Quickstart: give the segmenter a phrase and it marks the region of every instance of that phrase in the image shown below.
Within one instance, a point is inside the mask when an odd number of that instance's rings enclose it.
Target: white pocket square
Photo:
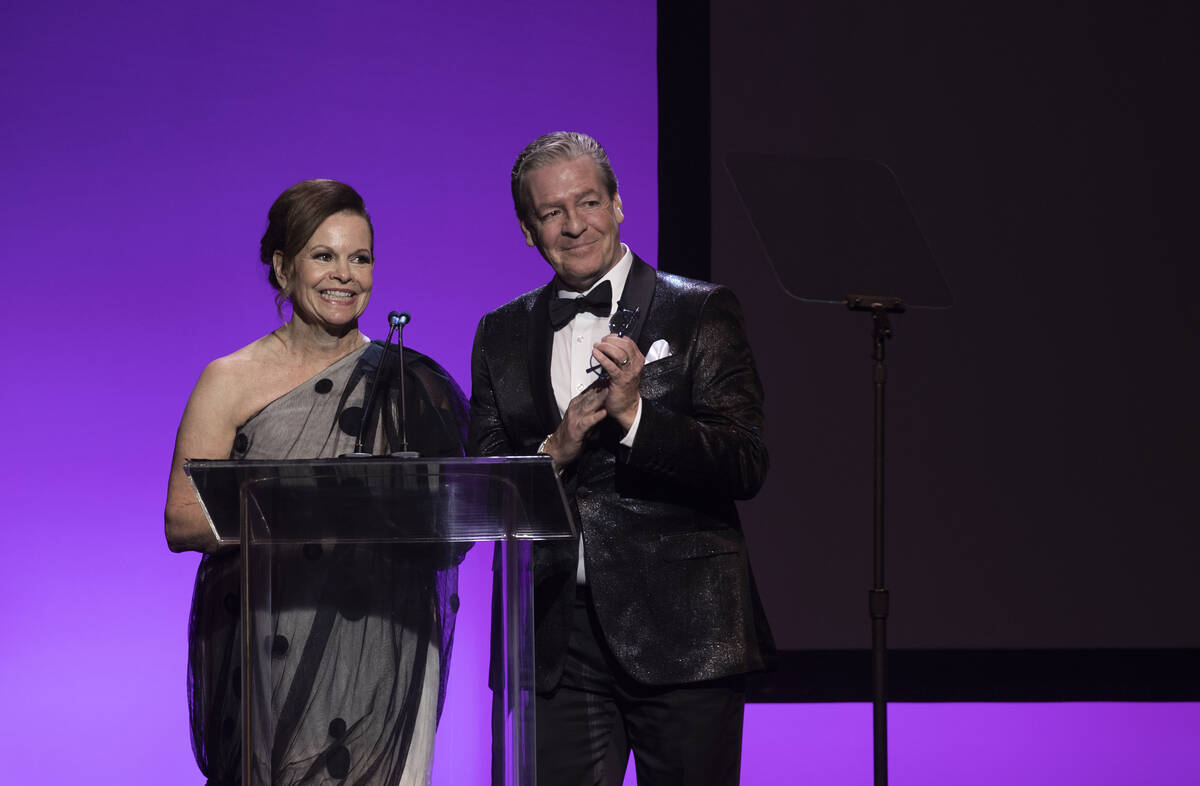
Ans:
[[[667,341],[663,339],[659,339],[652,343],[645,357],[645,363],[648,364],[669,357],[672,353],[669,345]]]

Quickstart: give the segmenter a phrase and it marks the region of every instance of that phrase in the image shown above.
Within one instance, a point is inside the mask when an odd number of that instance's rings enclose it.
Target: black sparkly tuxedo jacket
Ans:
[[[669,342],[670,356],[645,365],[641,378],[642,414],[633,448],[620,446],[621,429],[611,418],[598,426],[583,453],[561,476],[584,540],[586,576],[605,641],[627,673],[642,683],[657,685],[694,682],[758,670],[774,644],[759,601],[734,500],[752,497],[762,485],[769,461],[763,438],[763,393],[736,298],[727,288],[660,273],[635,257],[622,297],[623,306],[640,308],[641,317],[631,336],[644,355],[659,338]],[[473,346],[469,449],[472,455],[531,455],[560,422],[549,375],[552,339],[547,303],[556,295],[553,281],[482,317]],[[570,539],[533,545],[537,690],[553,690],[561,677],[573,606],[578,544]]]

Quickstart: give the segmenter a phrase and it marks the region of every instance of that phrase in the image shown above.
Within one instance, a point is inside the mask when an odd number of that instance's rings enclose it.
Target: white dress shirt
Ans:
[[[604,281],[610,281],[613,297],[609,315],[602,317],[586,312],[579,313],[566,325],[555,332],[553,337],[551,363],[551,382],[560,417],[564,414],[571,400],[597,379],[596,372],[587,372],[587,368],[594,365],[593,346],[610,333],[609,322],[622,296],[628,274],[634,258],[628,247],[622,244],[623,256],[612,269],[593,285],[592,289]],[[628,447],[633,447],[642,412],[640,396],[633,424],[620,443]],[[583,543],[581,532],[577,570],[577,583],[586,584]],[[559,289],[558,298],[576,298],[588,294]]]

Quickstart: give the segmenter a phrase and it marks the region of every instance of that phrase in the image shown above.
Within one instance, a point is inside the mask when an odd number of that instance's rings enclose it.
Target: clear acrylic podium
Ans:
[[[534,654],[530,547],[533,540],[576,537],[565,495],[548,456],[472,458],[361,458],[267,461],[191,460],[184,466],[220,545],[241,548],[241,632],[242,784],[270,784],[279,701],[271,695],[273,659],[269,647],[256,645],[269,640],[274,609],[272,586],[288,579],[281,555],[305,548],[333,548],[343,544],[417,554],[422,560],[453,564],[473,542],[494,541],[501,543],[500,571],[504,705],[505,784],[534,785]]]

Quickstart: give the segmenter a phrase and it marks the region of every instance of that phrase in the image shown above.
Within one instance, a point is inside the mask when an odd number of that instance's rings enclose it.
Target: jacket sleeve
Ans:
[[[635,442],[624,461],[636,470],[661,477],[674,484],[725,498],[747,499],[757,493],[763,483],[769,463],[763,435],[763,391],[745,331],[740,305],[730,289],[718,287],[707,294],[684,363],[690,387],[690,412],[644,397],[641,404],[644,408]]]
[[[490,367],[492,360],[486,345],[488,315],[484,315],[478,326],[473,344],[471,366],[471,391],[468,433],[468,455],[476,456],[514,455],[501,419]]]

